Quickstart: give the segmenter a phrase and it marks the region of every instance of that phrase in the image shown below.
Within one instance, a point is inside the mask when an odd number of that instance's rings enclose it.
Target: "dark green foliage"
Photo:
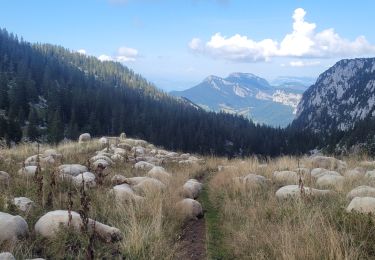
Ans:
[[[206,112],[192,105],[189,101],[172,97],[159,90],[143,78],[119,63],[113,62],[102,62],[94,57],[90,57],[56,46],[45,44],[32,44],[19,40],[15,36],[2,29],[0,35],[0,124],[7,124],[7,130],[0,129],[0,138],[5,137],[9,140],[19,141],[22,136],[20,133],[21,127],[26,128],[24,132],[32,141],[39,137],[56,144],[64,138],[76,139],[81,132],[90,132],[91,136],[117,135],[125,131],[129,136],[141,138],[169,149],[220,155],[226,154],[225,144],[229,141],[233,143],[232,151],[234,155],[260,154],[274,156],[281,154],[301,153],[314,148],[317,142],[315,137],[306,132],[298,132],[291,129],[280,129],[257,125],[243,117],[221,113]],[[27,125],[26,120],[33,121]]]
[[[31,141],[35,141],[37,140],[39,136],[38,123],[38,116],[36,111],[33,107],[33,109],[31,109],[28,117],[28,122],[26,134]]]

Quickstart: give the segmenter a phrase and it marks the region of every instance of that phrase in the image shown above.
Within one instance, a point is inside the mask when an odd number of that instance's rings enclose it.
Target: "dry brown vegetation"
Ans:
[[[103,186],[87,190],[87,194],[90,200],[89,217],[106,224],[120,229],[124,237],[122,241],[114,244],[106,244],[94,238],[94,249],[95,259],[121,257],[132,259],[172,259],[178,251],[178,236],[183,221],[176,212],[175,205],[181,198],[180,188],[186,180],[202,170],[205,166],[185,167],[173,164],[163,165],[173,176],[166,190],[158,193],[146,194],[146,199],[141,203],[120,203],[108,192],[113,186],[110,181],[111,177],[117,173],[128,177],[145,175],[147,172],[136,170],[129,163],[121,162],[105,171],[110,174],[105,178]],[[32,178],[28,179],[18,176],[17,172],[22,166],[24,159],[37,152],[37,146],[28,144],[7,150],[1,150],[0,169],[9,173],[11,177],[9,186],[1,186],[0,201],[0,211],[21,215],[27,222],[31,232],[29,237],[16,244],[6,244],[0,245],[0,251],[11,251],[17,258],[48,257],[52,259],[67,258],[85,258],[90,237],[76,234],[64,228],[54,240],[46,240],[36,235],[33,231],[34,225],[40,216],[51,210],[58,209],[68,209],[68,192],[72,191],[73,211],[81,210],[80,191],[68,182],[57,181],[55,186],[50,185],[55,167],[44,167],[43,173],[43,195],[40,199],[37,193],[37,184]],[[94,155],[96,151],[102,148],[96,140],[82,146],[74,142],[53,147],[63,154],[63,163],[75,163],[86,164],[88,158]],[[9,203],[11,199],[18,196],[28,197],[36,203],[36,207],[29,212],[23,213]],[[52,201],[46,204],[49,192],[52,192]],[[42,146],[41,151],[50,147]]]
[[[307,195],[302,199],[293,199],[285,201],[277,201],[275,193],[280,186],[273,184],[266,188],[249,188],[244,184],[233,181],[232,177],[243,176],[251,172],[265,176],[272,180],[272,173],[277,170],[293,170],[297,168],[298,160],[289,156],[267,161],[267,167],[259,167],[259,162],[255,159],[233,162],[229,164],[236,166],[238,170],[230,169],[220,172],[213,177],[209,184],[210,196],[211,201],[218,207],[219,217],[224,239],[223,244],[227,249],[226,258],[236,259],[374,259],[375,225],[372,216],[353,213],[346,213],[345,209],[349,202],[346,198],[347,192],[360,185],[369,185],[369,181],[365,179],[353,181],[346,181],[342,190],[338,190],[335,195],[323,198],[312,198]],[[358,165],[358,157],[347,160],[349,169]],[[314,182],[306,177],[305,186],[315,187]],[[311,167],[305,159],[301,161],[305,166]]]
[[[0,251],[10,251],[19,259],[38,257],[53,258],[87,258],[87,251],[91,248],[96,259],[103,258],[148,259],[176,259],[180,254],[179,239],[183,222],[174,205],[181,199],[180,188],[187,179],[199,176],[206,184],[200,199],[206,212],[208,258],[214,259],[373,259],[375,255],[375,222],[372,215],[346,213],[345,209],[349,202],[345,196],[352,188],[362,185],[375,186],[369,179],[346,180],[344,186],[332,196],[321,198],[313,198],[307,195],[300,199],[281,201],[276,199],[275,192],[281,186],[273,182],[272,173],[278,170],[295,170],[298,166],[312,167],[306,158],[283,157],[260,162],[255,158],[228,161],[222,158],[206,157],[204,164],[193,166],[183,166],[171,163],[163,166],[173,175],[166,191],[148,194],[142,203],[120,203],[108,192],[113,186],[109,179],[117,173],[129,177],[146,175],[144,171],[135,170],[130,163],[122,162],[106,170],[109,175],[104,179],[104,185],[86,191],[90,201],[88,216],[105,224],[119,228],[123,235],[123,240],[113,244],[104,243],[97,238],[86,234],[77,234],[68,229],[61,229],[56,239],[48,240],[40,237],[33,232],[33,227],[38,218],[48,211],[56,209],[68,209],[69,200],[68,191],[72,193],[72,210],[78,211],[82,208],[80,200],[80,190],[74,187],[70,183],[57,181],[55,185],[51,185],[55,166],[46,167],[43,171],[43,196],[37,195],[38,184],[32,179],[21,178],[16,172],[22,167],[22,161],[37,151],[37,146],[28,144],[8,150],[1,150],[0,170],[8,172],[11,176],[10,184],[0,186],[0,211],[22,215],[29,225],[30,236],[16,244],[0,244]],[[95,140],[84,145],[69,143],[55,147],[63,156],[63,163],[84,163],[102,147]],[[254,188],[242,183],[233,181],[234,177],[244,176],[252,172],[271,179],[269,186]],[[18,196],[28,197],[36,203],[36,207],[29,212],[23,213],[9,203],[12,198]],[[346,158],[349,168],[355,168],[363,158]],[[316,187],[313,178],[304,177],[304,186]],[[236,167],[217,172],[218,165],[231,165]],[[44,145],[41,150],[49,148]]]

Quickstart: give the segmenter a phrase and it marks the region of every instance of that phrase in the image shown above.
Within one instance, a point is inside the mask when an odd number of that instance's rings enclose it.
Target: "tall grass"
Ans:
[[[189,167],[181,167],[176,164],[163,165],[172,175],[171,180],[165,191],[148,194],[143,202],[137,204],[117,201],[108,191],[113,187],[109,179],[116,174],[121,174],[127,177],[146,175],[146,172],[133,170],[131,163],[120,162],[105,171],[109,174],[104,180],[103,185],[86,191],[86,195],[90,201],[87,212],[89,217],[105,224],[119,228],[122,232],[124,237],[122,241],[114,244],[107,244],[95,238],[92,242],[96,259],[117,257],[131,259],[173,259],[178,251],[180,246],[176,242],[183,220],[177,217],[175,205],[181,198],[180,189],[186,180],[200,171],[201,166]],[[1,150],[0,170],[8,172],[11,176],[10,186],[0,186],[0,211],[22,215],[29,225],[30,236],[16,244],[0,245],[0,251],[10,251],[18,258],[22,259],[26,258],[41,257],[57,259],[65,258],[70,259],[85,258],[87,249],[90,242],[89,237],[84,234],[78,234],[68,229],[62,229],[56,238],[47,240],[36,235],[33,230],[35,223],[42,215],[51,210],[62,209],[68,210],[68,192],[71,191],[72,210],[77,211],[82,210],[81,200],[81,191],[68,182],[62,182],[57,178],[56,185],[51,185],[55,166],[43,166],[43,200],[38,197],[38,184],[34,182],[32,178],[23,178],[16,173],[22,166],[24,159],[37,153],[37,145],[26,144],[10,149]],[[48,148],[54,148],[63,154],[63,162],[85,164],[87,160],[103,147],[96,140],[83,145],[73,142],[60,145],[56,147],[43,146],[39,149],[43,151]],[[7,202],[16,196],[25,196],[36,202],[35,208],[29,212],[25,213],[19,211]]]
[[[294,170],[298,165],[298,158],[284,157],[267,161],[267,167],[260,167],[257,158],[250,158],[244,161],[236,161],[229,163],[238,169],[230,169],[220,172],[213,177],[209,184],[209,192],[211,201],[219,207],[219,216],[224,240],[223,245],[229,253],[231,259],[357,259],[371,259],[375,257],[374,250],[368,245],[374,242],[375,226],[368,223],[373,223],[372,216],[347,214],[344,210],[348,203],[346,199],[346,193],[353,188],[361,184],[366,184],[367,180],[346,181],[344,188],[329,198],[303,199],[284,201],[278,201],[274,195],[279,186],[275,183],[265,188],[251,188],[242,183],[233,181],[232,177],[243,176],[249,173],[254,173],[268,177],[272,180],[272,173],[276,170]],[[359,160],[348,159],[349,168],[355,166]],[[306,159],[302,158],[299,163],[307,167],[311,166]],[[310,181],[307,186],[315,186],[314,182]]]

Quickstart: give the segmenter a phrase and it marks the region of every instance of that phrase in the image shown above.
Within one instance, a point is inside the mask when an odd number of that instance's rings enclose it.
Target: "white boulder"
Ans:
[[[148,171],[152,169],[155,165],[152,164],[148,162],[142,161],[138,162],[134,165],[135,170],[136,169],[139,170],[143,170]]]
[[[317,186],[321,188],[326,188],[333,187],[337,189],[342,189],[344,182],[344,178],[343,176],[329,175],[324,175],[320,177],[319,177],[316,182]]]
[[[24,212],[27,212],[31,210],[34,206],[35,205],[33,201],[28,198],[24,197],[17,197],[13,199],[13,204],[20,210]]]
[[[203,210],[201,204],[197,201],[193,199],[189,198],[186,198],[177,203],[176,208],[179,214],[181,214],[182,217],[186,219],[195,219],[203,217]]]
[[[183,190],[183,195],[185,198],[189,198],[194,199],[198,197],[203,187],[203,186],[200,182],[195,179],[188,179],[190,180],[186,181],[182,188]]]
[[[87,167],[79,164],[64,164],[58,167],[60,173],[69,175],[76,176],[84,172],[86,172],[88,171]]]
[[[147,174],[147,176],[158,180],[164,183],[164,184],[168,184],[171,176],[171,174],[167,172],[164,168],[159,166],[154,166]]]
[[[73,184],[78,187],[80,187],[84,184],[86,188],[91,188],[96,187],[96,175],[90,172],[85,172],[73,177],[72,178]]]
[[[349,199],[353,199],[355,197],[375,197],[375,188],[373,187],[362,185],[364,186],[359,186],[353,189],[347,194],[347,198]]]
[[[28,226],[26,222],[22,217],[18,216],[14,216],[7,213],[0,212],[0,244],[6,242],[15,242],[19,239],[25,238],[28,234]]]
[[[306,187],[305,186],[302,190],[298,185],[289,185],[282,187],[276,191],[276,197],[279,199],[297,198],[301,197],[303,193],[307,195],[318,196],[322,196],[333,193],[329,190],[322,190]]]
[[[347,212],[351,212],[354,211],[362,213],[375,213],[375,198],[373,197],[354,197],[346,209]]]
[[[79,138],[78,142],[80,143],[84,143],[90,141],[91,139],[91,135],[88,133],[84,133],[80,135]]]
[[[106,145],[107,145],[109,141],[108,140],[106,137],[101,137],[99,140],[99,144]]]
[[[137,195],[133,190],[128,184],[122,184],[112,187],[114,188],[110,191],[114,193],[117,200],[124,201],[140,201],[144,199],[143,197]]]
[[[0,260],[16,260],[16,258],[9,252],[1,252],[0,255]]]
[[[31,177],[35,176],[36,170],[37,170],[37,166],[26,166],[22,168],[18,171],[18,174],[21,176],[27,177]]]
[[[68,227],[69,221],[69,212],[66,210],[57,210],[46,213],[38,220],[35,225],[35,232],[40,235],[47,238],[53,238],[61,225]],[[92,231],[94,225],[95,227],[95,231],[98,236],[102,239],[107,242],[114,242],[118,241],[122,239],[122,235],[119,229],[112,227],[106,225],[96,221],[89,218],[88,229]],[[70,225],[75,231],[79,232],[81,231],[82,221],[80,216],[77,212],[71,211],[72,218],[70,224]]]
[[[146,195],[151,195],[156,192],[162,192],[166,187],[166,185],[160,181],[156,179],[150,178],[146,178],[146,179],[137,184],[132,187],[135,192]]]

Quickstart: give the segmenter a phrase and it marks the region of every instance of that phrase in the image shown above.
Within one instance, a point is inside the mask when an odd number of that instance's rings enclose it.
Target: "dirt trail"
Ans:
[[[196,220],[191,220],[186,223],[183,228],[180,243],[180,254],[178,255],[178,259],[197,260],[206,259],[206,226],[204,217]]]
[[[180,252],[176,258],[182,260],[198,260],[207,259],[206,236],[206,223],[204,215],[203,217],[195,220],[190,220],[186,222],[182,229],[182,232],[179,243],[180,245]],[[207,178],[205,178],[204,174],[199,174],[201,175],[196,176],[196,179],[205,185],[207,185],[206,182]],[[197,200],[199,201],[199,197]]]

